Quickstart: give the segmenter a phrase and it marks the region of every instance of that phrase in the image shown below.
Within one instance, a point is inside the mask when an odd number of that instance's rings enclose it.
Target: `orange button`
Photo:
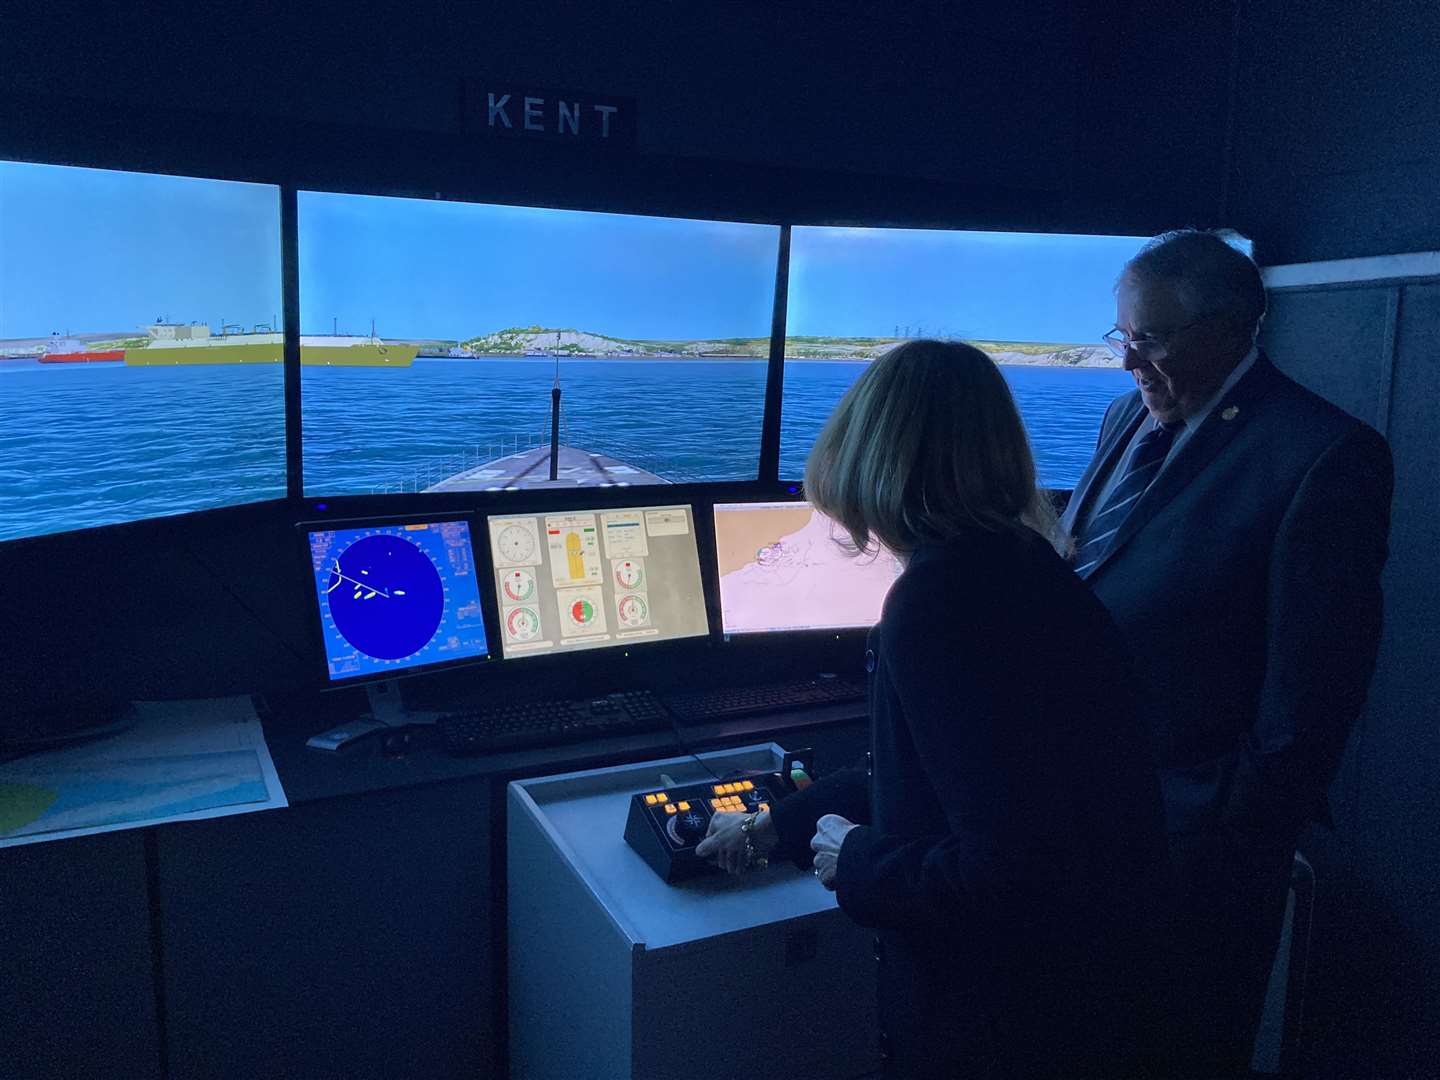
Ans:
[[[653,794],[647,794],[645,797],[645,801],[647,805],[655,805],[657,802],[657,796]]]
[[[717,799],[712,799],[711,802],[712,808],[719,812],[722,808],[721,800]]]
[[[668,795],[663,792],[656,794],[656,798],[658,802],[663,803],[668,802]]]
[[[741,786],[742,790],[753,790],[754,786],[753,781],[745,780]]]
[[[681,801],[678,805],[679,810],[684,811],[688,811],[690,808],[690,803],[687,801]]]
[[[677,812],[675,804],[665,804],[664,809],[667,814],[674,814]]]
[[[758,809],[763,812],[769,812],[769,804],[761,802],[759,805]]]
[[[715,794],[723,794],[725,789],[723,785],[718,784],[713,786],[713,790]]]

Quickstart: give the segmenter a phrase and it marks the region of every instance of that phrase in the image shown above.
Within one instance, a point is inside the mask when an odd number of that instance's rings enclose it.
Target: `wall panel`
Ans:
[[[1397,467],[1389,560],[1383,577],[1387,620],[1367,710],[1354,731],[1332,795],[1336,830],[1313,828],[1302,844],[1317,870],[1317,905],[1305,1024],[1307,1075],[1321,1078],[1425,1076],[1440,1057],[1440,1036],[1427,1003],[1440,995],[1440,928],[1433,915],[1440,892],[1440,847],[1435,808],[1440,805],[1440,690],[1432,676],[1440,650],[1440,588],[1436,552],[1440,550],[1440,503],[1434,491],[1440,465],[1435,406],[1440,388],[1440,283],[1380,283],[1273,291],[1264,339],[1279,365],[1301,381],[1372,424],[1383,420]]]

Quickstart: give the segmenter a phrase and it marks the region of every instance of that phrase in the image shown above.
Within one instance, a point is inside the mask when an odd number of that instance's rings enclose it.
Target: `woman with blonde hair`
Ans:
[[[1126,657],[1111,619],[1064,561],[1054,509],[1038,486],[1028,441],[1005,379],[985,353],[962,343],[919,340],[900,345],[870,364],[836,408],[814,446],[806,472],[806,497],[865,552],[882,544],[906,563],[868,640],[872,747],[867,766],[834,773],[758,815],[718,815],[698,852],[737,874],[769,854],[813,861],[813,872],[854,920],[876,930],[882,1043],[888,1077],[1119,1076],[1137,1070],[1156,945],[1145,929],[1164,905],[1165,855],[1159,792],[1135,714]]]

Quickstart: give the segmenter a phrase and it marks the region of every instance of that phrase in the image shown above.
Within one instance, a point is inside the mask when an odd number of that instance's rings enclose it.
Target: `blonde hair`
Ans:
[[[804,487],[810,503],[837,523],[861,551],[872,551],[877,543],[897,553],[908,554],[924,543],[946,541],[962,530],[978,526],[993,530],[1034,529],[1064,554],[1069,545],[1047,496],[1037,488],[1033,459],[1021,418],[1004,377],[987,354],[965,343],[923,339],[901,343],[871,362],[839,403],[819,435],[807,462]]]

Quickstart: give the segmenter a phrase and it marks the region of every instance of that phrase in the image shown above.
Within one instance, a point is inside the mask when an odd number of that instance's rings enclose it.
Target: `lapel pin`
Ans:
[[[1224,409],[1221,414],[1222,419],[1228,421],[1232,420],[1238,415],[1239,411],[1238,407],[1231,405]]]

